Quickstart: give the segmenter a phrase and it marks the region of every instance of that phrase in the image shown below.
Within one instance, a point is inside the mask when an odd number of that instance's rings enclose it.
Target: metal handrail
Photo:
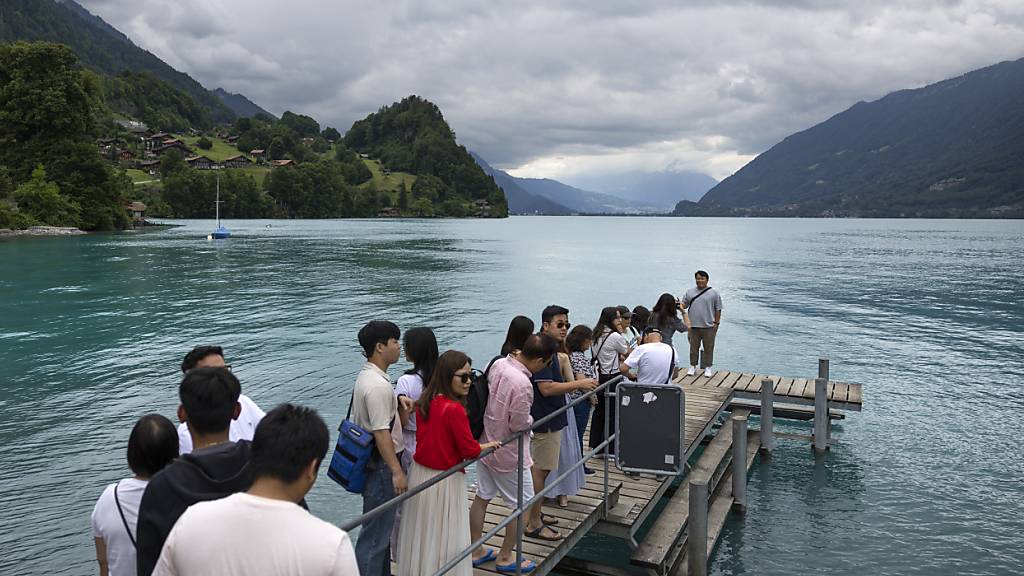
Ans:
[[[586,463],[589,458],[600,452],[605,452],[603,479],[603,503],[607,515],[608,477],[608,466],[607,449],[617,435],[608,436],[610,399],[615,394],[605,394],[604,439],[599,445],[593,448],[568,470],[551,482],[546,482],[545,488],[536,494],[526,503],[522,502],[523,486],[523,478],[524,436],[538,427],[547,423],[580,403],[622,381],[624,376],[619,375],[573,400],[557,410],[535,422],[531,427],[514,433],[499,442],[504,446],[516,440],[518,446],[518,484],[517,507],[511,514],[476,541],[443,566],[434,576],[440,576],[455,566],[474,550],[492,537],[500,530],[519,517],[530,507],[542,498],[561,481]],[[491,454],[499,448],[491,448],[481,452],[476,458],[463,461],[442,473],[406,492],[393,498],[356,518],[340,525],[341,530],[349,531],[384,513],[459,472],[474,463]],[[525,523],[519,521],[517,530],[516,563],[516,574],[520,574],[522,565],[522,542]]]

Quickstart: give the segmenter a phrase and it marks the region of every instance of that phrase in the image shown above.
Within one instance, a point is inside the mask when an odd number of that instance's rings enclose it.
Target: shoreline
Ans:
[[[75,227],[32,226],[22,230],[17,230],[6,228],[0,228],[0,237],[35,236],[74,236],[87,234],[87,232]]]

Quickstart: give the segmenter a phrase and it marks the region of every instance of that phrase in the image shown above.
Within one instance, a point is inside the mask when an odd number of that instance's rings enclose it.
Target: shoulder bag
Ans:
[[[376,447],[373,434],[354,423],[351,419],[352,406],[354,402],[354,386],[352,396],[345,420],[340,425],[337,443],[327,473],[330,478],[352,493],[363,493],[368,473],[367,467],[374,454]]]

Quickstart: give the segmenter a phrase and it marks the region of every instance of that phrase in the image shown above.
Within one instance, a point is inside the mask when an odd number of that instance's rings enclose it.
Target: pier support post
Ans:
[[[708,497],[708,486],[706,481],[698,480],[691,480],[689,484],[689,509],[687,543],[688,551],[687,555],[689,576],[706,576],[707,572]]]
[[[732,475],[733,509],[741,512],[746,510],[746,495],[747,473],[746,461],[747,447],[747,416],[732,416],[733,426],[732,465]]]
[[[830,364],[828,358],[819,358],[818,363],[818,378],[824,378],[827,382],[830,378]],[[826,434],[826,438],[830,438],[832,425],[831,418],[827,419]]]
[[[761,400],[760,423],[760,440],[761,450],[767,453],[772,452],[774,446],[773,423],[774,382],[766,378],[761,380]]]
[[[814,414],[814,421],[813,425],[814,433],[814,449],[819,452],[824,452],[828,447],[828,429],[829,421],[827,391],[827,379],[818,377],[815,381]]]

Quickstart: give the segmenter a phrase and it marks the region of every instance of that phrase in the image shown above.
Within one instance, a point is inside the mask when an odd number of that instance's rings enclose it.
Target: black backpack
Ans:
[[[472,434],[474,438],[478,439],[483,435],[484,429],[484,413],[486,409],[489,397],[489,384],[487,375],[491,367],[496,360],[502,357],[500,355],[493,358],[488,364],[483,372],[474,369],[472,372],[472,380],[467,397],[467,410]]]

